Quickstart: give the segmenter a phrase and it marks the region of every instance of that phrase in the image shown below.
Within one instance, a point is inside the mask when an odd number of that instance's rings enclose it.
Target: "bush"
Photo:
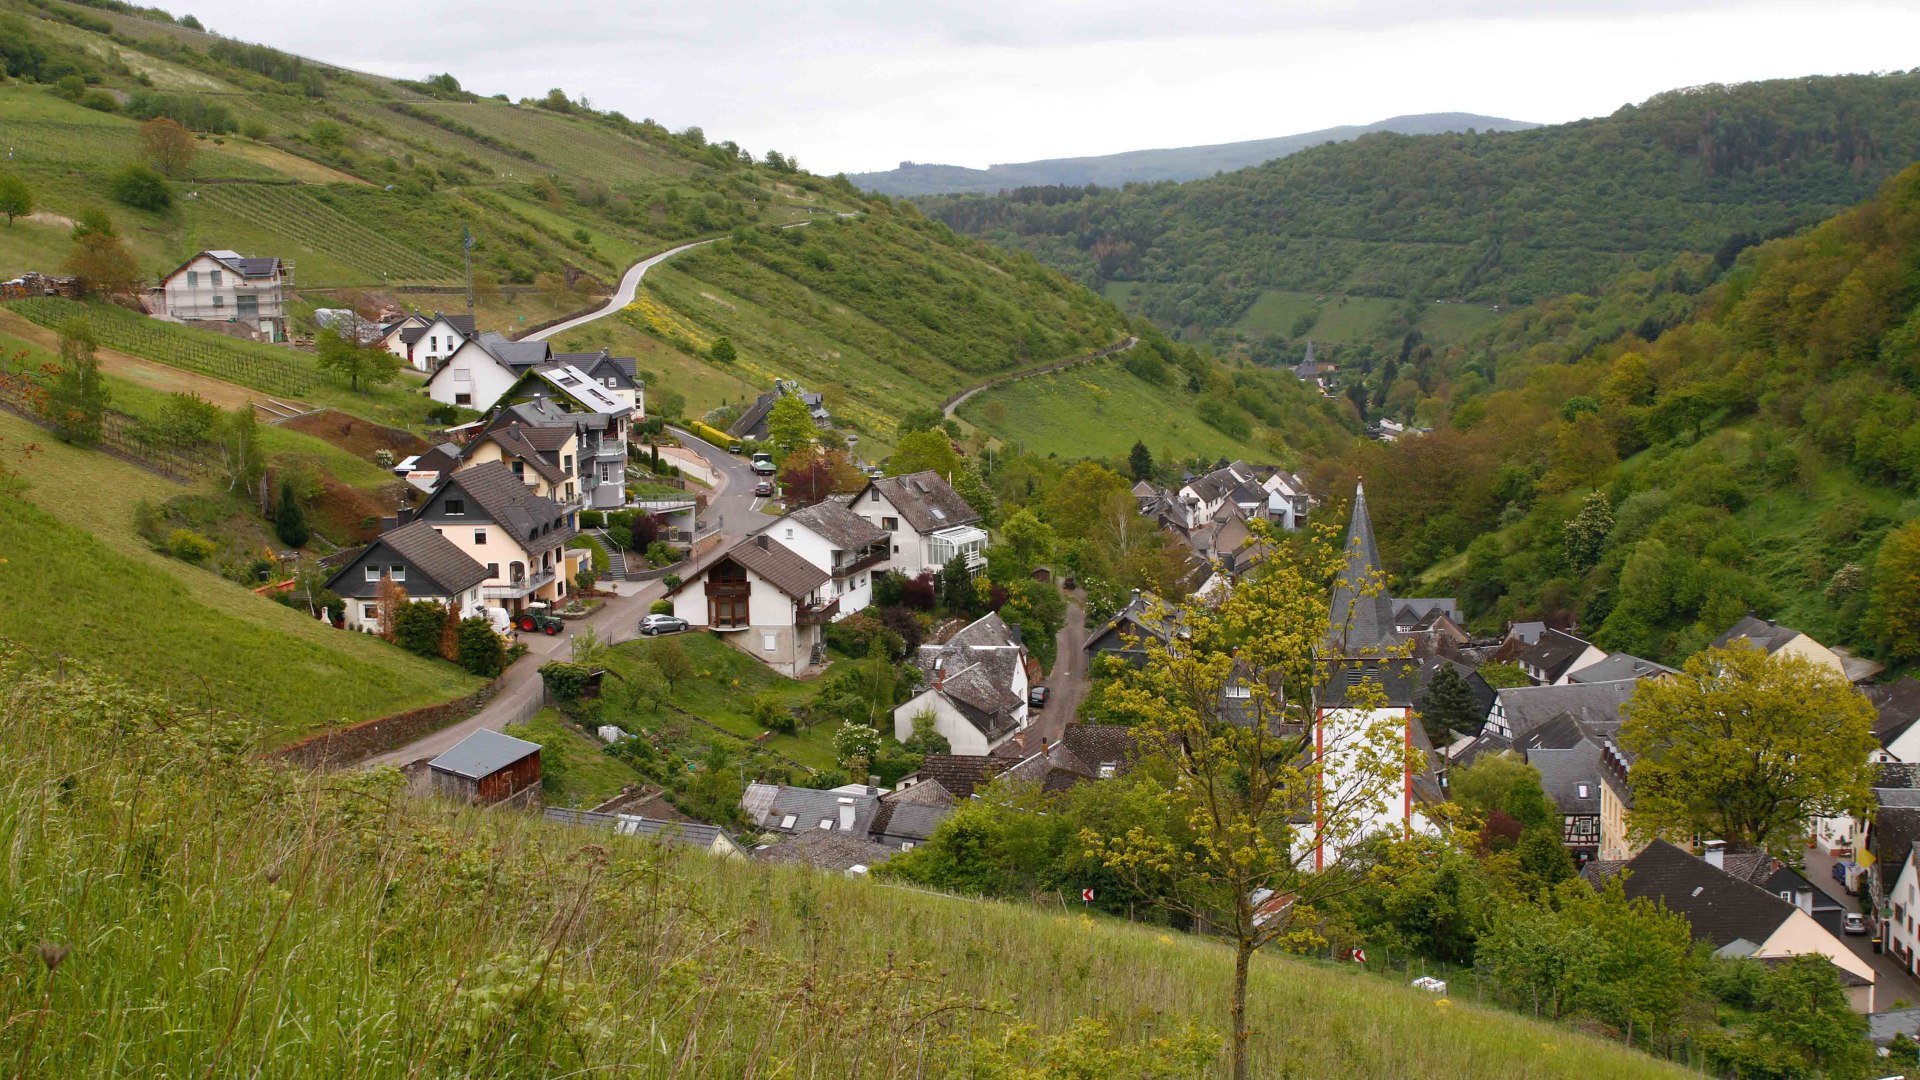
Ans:
[[[486,619],[477,616],[462,620],[458,628],[458,664],[471,674],[492,678],[499,675],[506,665],[507,659],[502,641]]]
[[[590,669],[582,665],[555,661],[542,665],[539,671],[546,689],[559,701],[569,703],[578,701],[586,687],[591,674]]]
[[[211,540],[191,530],[185,529],[175,529],[169,536],[166,551],[174,557],[193,564],[202,564],[217,551],[217,545]]]
[[[422,600],[407,603],[400,607],[388,624],[392,627],[394,643],[414,654],[431,659],[441,658],[441,642],[447,617],[447,609],[436,601]]]
[[[750,716],[755,723],[769,730],[786,734],[794,734],[797,730],[797,718],[780,697],[770,694],[763,694],[755,697],[751,703]]]
[[[115,97],[106,91],[97,89],[87,91],[80,99],[79,103],[83,106],[100,112],[114,113],[119,111],[119,103]]]
[[[672,565],[681,560],[681,552],[666,542],[656,541],[646,547],[645,555],[650,564],[656,567]]]
[[[668,574],[663,577],[662,582],[665,587],[670,590],[678,588],[682,584],[682,580],[678,575]]]
[[[674,605],[673,601],[663,598],[652,602],[649,608],[650,614],[665,614],[669,615],[673,613]]]
[[[303,547],[310,538],[310,529],[290,481],[283,481],[274,521],[275,535],[287,546],[297,549]]]
[[[870,655],[873,643],[877,640],[883,642],[889,657],[898,662],[908,653],[903,638],[878,618],[862,611],[827,625],[823,636],[829,646],[849,656],[866,657]]]
[[[142,164],[130,163],[115,171],[110,178],[110,190],[114,199],[127,206],[152,212],[161,212],[171,208],[173,201],[171,189],[160,174]]]

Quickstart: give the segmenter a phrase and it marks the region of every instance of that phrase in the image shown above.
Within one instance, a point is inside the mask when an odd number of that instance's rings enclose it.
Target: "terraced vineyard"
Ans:
[[[237,184],[207,187],[199,193],[199,198],[227,215],[257,223],[272,223],[276,231],[311,251],[328,253],[333,262],[364,275],[356,281],[303,280],[307,285],[424,282],[444,282],[458,276],[457,267],[363,225],[316,198],[310,190],[296,185]]]
[[[171,366],[289,397],[308,396],[321,378],[305,361],[305,357],[288,349],[257,345],[164,323],[121,308],[101,305],[90,306],[58,298],[42,297],[10,302],[8,307],[42,326],[55,327],[77,317],[87,321],[103,346],[145,357]]]
[[[592,123],[539,110],[493,102],[419,102],[414,106],[475,128],[535,154],[544,165],[522,162],[508,171],[524,174],[552,169],[566,175],[590,178],[627,175],[637,172],[681,177],[694,171],[687,162]]]

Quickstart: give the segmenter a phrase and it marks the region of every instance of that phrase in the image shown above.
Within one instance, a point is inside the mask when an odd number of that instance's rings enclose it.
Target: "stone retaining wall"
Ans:
[[[474,694],[444,703],[319,733],[272,753],[270,757],[315,769],[346,768],[375,756],[395,750],[472,715],[487,704],[498,691],[498,680]]]

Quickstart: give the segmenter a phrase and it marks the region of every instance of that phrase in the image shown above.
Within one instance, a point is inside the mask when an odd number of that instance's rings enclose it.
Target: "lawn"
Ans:
[[[603,752],[603,744],[578,730],[556,710],[549,708],[538,713],[525,724],[509,726],[505,733],[542,743],[543,802],[550,806],[589,808],[617,795],[627,786],[644,782],[645,777],[624,762]]]
[[[1157,460],[1178,461],[1196,457],[1265,459],[1273,454],[1254,440],[1238,441],[1200,420],[1194,412],[1194,396],[1183,389],[1154,385],[1131,374],[1116,360],[1090,362],[1060,372],[1016,381],[979,394],[957,410],[960,418],[1011,445],[1023,446],[1029,452],[1066,458],[1124,458],[1136,440],[1144,441]]]
[[[771,693],[789,707],[810,703],[816,692],[816,684],[784,677],[710,633],[696,632],[648,640],[636,640],[615,646],[606,664],[616,674],[649,657],[657,649],[682,648],[692,663],[694,675],[672,688],[668,705],[652,714],[640,714],[631,718],[637,725],[650,728],[670,721],[678,714],[687,714],[750,741],[765,732],[749,715],[755,698]],[[775,735],[762,746],[813,769],[829,768],[837,765],[832,746],[833,726],[825,724],[803,729],[796,735]]]
[[[448,664],[419,659],[375,639],[335,630],[206,571],[152,551],[134,530],[135,505],[144,498],[159,502],[197,489],[176,485],[105,455],[59,444],[43,430],[0,412],[0,447],[38,443],[43,449],[24,466],[25,497],[0,496],[0,597],[0,634],[46,656],[67,655],[100,664],[150,689],[260,718],[269,741],[286,741],[329,724],[376,717],[447,700],[477,689],[480,682]]]

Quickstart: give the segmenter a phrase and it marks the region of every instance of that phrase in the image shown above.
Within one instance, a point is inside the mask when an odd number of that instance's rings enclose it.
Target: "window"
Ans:
[[[457,405],[470,407],[472,404],[472,395],[469,393],[456,393],[454,403]]]
[[[793,814],[788,814],[783,816],[780,823],[780,827],[784,829],[790,829],[794,826],[797,816]]]
[[[454,382],[472,382],[472,375],[471,370],[464,368],[454,370]]]
[[[390,567],[391,577],[397,582],[404,582],[406,579],[406,567],[402,564],[395,564]]]
[[[499,564],[495,563],[488,563],[486,566],[487,576],[489,580],[494,579],[499,577]]]
[[[212,298],[212,306],[216,309],[220,309],[224,307],[224,299],[221,295],[215,294]]]
[[[524,480],[525,465],[524,461],[516,460],[511,463],[512,470],[515,477]]]
[[[186,275],[187,279],[187,288],[192,289],[198,287],[198,279],[199,275],[197,271],[189,270]]]
[[[210,283],[213,288],[220,288],[222,284],[222,272],[218,269],[210,271]],[[216,307],[218,304],[218,298],[216,298]]]
[[[905,851],[913,849],[915,845],[913,841],[903,841],[901,844],[901,850]]]
[[[1577,797],[1580,799],[1586,799],[1590,798],[1590,786],[1586,784],[1579,784],[1577,787]]]
[[[883,529],[889,531],[897,531],[899,527],[898,519],[894,517],[882,517],[880,524]]]
[[[566,471],[572,472],[574,466],[573,455],[569,454],[563,456],[563,466]]]
[[[429,351],[432,352],[437,351],[437,335],[429,336]]]
[[[446,499],[443,504],[444,513],[450,516],[463,516],[465,513],[464,499]]]
[[[870,501],[877,504],[881,501],[882,497],[880,492],[877,488],[873,488],[871,493],[871,497]]]
[[[474,529],[474,543],[477,545],[485,545],[487,542],[487,533],[485,529]]]
[[[381,575],[381,566],[371,564],[364,567],[365,580],[369,582],[379,582]]]
[[[603,378],[603,384],[609,388],[614,388],[616,385],[616,381],[614,377],[609,376]]]
[[[785,534],[784,539],[791,540],[794,538],[794,529],[790,526],[785,529]]]
[[[832,830],[834,822],[832,818],[822,818],[818,826],[822,830]]]
[[[1251,688],[1244,684],[1231,684],[1226,687],[1225,696],[1230,699],[1251,699]]]

